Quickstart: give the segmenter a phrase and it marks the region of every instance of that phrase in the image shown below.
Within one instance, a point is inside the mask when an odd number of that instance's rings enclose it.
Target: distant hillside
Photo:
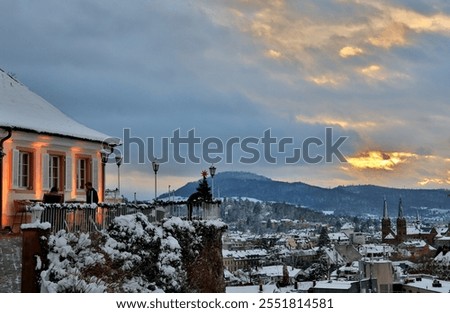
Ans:
[[[267,201],[283,202],[301,205],[316,210],[331,210],[338,214],[349,214],[353,215],[366,214],[382,215],[383,197],[387,197],[389,216],[396,217],[399,198],[402,197],[405,214],[415,215],[418,209],[429,209],[434,208],[450,210],[450,199],[447,195],[450,191],[443,189],[399,189],[369,185],[341,186],[329,189],[310,185],[300,182],[291,183],[273,180],[263,176],[245,172],[222,172],[214,176],[215,196],[226,197],[247,197]],[[187,183],[174,193],[178,196],[187,197],[195,191],[199,181]]]

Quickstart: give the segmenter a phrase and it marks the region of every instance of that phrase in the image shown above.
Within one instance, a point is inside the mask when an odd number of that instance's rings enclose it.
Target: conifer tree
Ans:
[[[320,235],[318,241],[318,246],[321,247],[327,246],[330,244],[330,240],[328,234],[328,230],[326,226],[322,226],[320,233]]]
[[[203,176],[202,180],[199,181],[199,185],[197,188],[197,192],[200,194],[204,201],[211,201],[212,199],[211,188],[209,187],[207,179],[206,180],[207,175],[208,175],[206,171],[202,171],[202,176]]]

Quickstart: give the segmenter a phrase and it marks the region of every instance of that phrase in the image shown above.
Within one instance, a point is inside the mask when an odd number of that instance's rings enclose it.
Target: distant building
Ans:
[[[283,278],[283,265],[274,265],[270,266],[265,266],[258,269],[253,275],[257,281],[259,281],[265,284],[272,282],[273,283],[280,282]],[[290,267],[292,266],[287,266],[287,271],[289,278],[289,283],[293,285],[303,270],[299,269]]]
[[[393,291],[394,269],[391,261],[387,260],[375,260],[366,259],[362,260],[363,276],[367,278],[376,278],[376,285],[372,285],[372,292],[385,293],[392,293]]]
[[[248,250],[242,250],[238,251],[222,250],[223,262],[224,267],[231,272],[234,272],[238,270],[244,270],[255,269],[261,266],[263,261],[267,256],[267,251],[263,249],[252,249]]]
[[[335,233],[329,233],[328,236],[330,240],[331,243],[337,245],[346,245],[350,244],[350,240],[348,236],[345,232],[337,232]]]
[[[364,278],[364,279],[353,281],[340,281],[336,280],[320,281],[314,282],[313,287],[309,291],[313,293],[366,293],[371,292],[372,287],[377,285],[376,278]]]
[[[424,231],[417,227],[408,227],[407,224],[406,218],[404,217],[402,200],[401,197],[399,201],[398,212],[398,216],[396,222],[396,228],[394,229],[391,224],[391,221],[388,215],[387,204],[386,198],[384,200],[383,211],[383,215],[381,223],[382,229],[382,242],[390,244],[397,245],[406,241],[409,240],[417,239],[426,241],[428,244],[432,244],[437,234],[435,227],[429,231]]]
[[[406,278],[403,283],[396,287],[396,292],[407,293],[450,293],[450,282],[436,279],[431,277],[419,276],[418,277]]]

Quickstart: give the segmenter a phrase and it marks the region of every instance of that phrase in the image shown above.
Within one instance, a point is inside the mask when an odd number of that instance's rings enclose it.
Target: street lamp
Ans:
[[[210,175],[212,179],[212,199],[214,199],[214,178],[216,171],[216,166],[215,168],[213,164],[211,164],[211,166],[209,168]]]
[[[118,169],[118,183],[117,192],[120,198],[120,189],[121,191],[120,184],[120,167],[122,163],[123,158],[119,155],[116,155],[115,159]]]
[[[108,164],[109,155],[112,153],[104,148],[100,151],[101,156],[101,160],[102,166],[101,170],[102,170],[101,174],[102,180],[102,201],[105,201],[105,167],[107,162]]]
[[[159,169],[160,164],[158,163],[156,159],[153,161],[152,162],[152,167],[155,174],[155,197],[154,199],[156,203],[157,195],[157,173]]]

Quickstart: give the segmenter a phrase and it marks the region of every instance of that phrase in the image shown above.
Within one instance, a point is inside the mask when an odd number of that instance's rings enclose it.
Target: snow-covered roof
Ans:
[[[414,281],[410,282],[407,283],[407,285],[415,287],[420,289],[427,290],[431,292],[448,293],[450,290],[450,282],[441,280],[436,280],[431,278],[425,277],[423,277],[419,280],[415,279]],[[433,286],[433,282],[435,282],[436,281],[440,283],[440,287],[436,286]]]
[[[405,247],[416,248],[422,248],[428,245],[427,244],[424,240],[420,240],[418,239],[416,240],[412,240],[404,241],[401,245]]]
[[[440,234],[445,235],[449,230],[450,229],[446,226],[441,226],[439,227],[435,227],[436,230],[438,234]]]
[[[239,259],[242,259],[258,257],[263,257],[267,256],[267,251],[264,249],[252,249],[246,250],[232,251],[224,249],[222,251],[223,258],[224,257]]]
[[[443,265],[447,266],[450,265],[450,253],[448,252],[444,254],[444,252],[440,252],[434,259],[435,262],[440,263]]]
[[[431,232],[424,231],[416,226],[408,226],[407,229],[407,234],[411,235],[416,234],[428,234]]]
[[[365,244],[359,247],[359,252],[365,255],[368,254],[380,254],[391,253],[393,252],[393,248],[391,246],[387,245],[366,244]]]
[[[351,287],[351,282],[349,281],[342,281],[330,280],[328,281],[317,281],[316,286],[313,288],[320,289],[336,289],[349,290]]]
[[[450,241],[450,236],[440,236],[441,237],[435,240],[439,241]]]
[[[258,270],[256,274],[263,275],[270,277],[276,277],[283,276],[283,265],[274,265],[270,266],[265,266]],[[291,266],[287,266],[288,273],[290,278],[295,278],[301,271],[301,269],[293,268]]]
[[[328,236],[331,241],[332,241],[349,240],[348,236],[343,232],[338,232],[334,233],[329,233]]]
[[[0,126],[9,127],[16,129],[41,133],[71,137],[75,138],[102,142],[109,136],[89,128],[73,120],[51,104],[36,94],[31,91],[25,86],[14,78],[0,69]]]
[[[352,223],[347,222],[347,223],[344,224],[341,228],[341,230],[347,230],[354,229],[354,227]]]

